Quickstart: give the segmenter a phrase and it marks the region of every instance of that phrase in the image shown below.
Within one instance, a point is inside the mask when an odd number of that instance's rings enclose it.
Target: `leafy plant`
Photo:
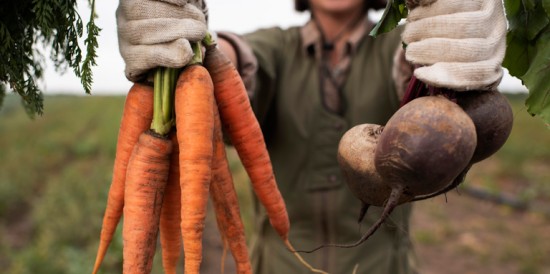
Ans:
[[[529,96],[526,101],[527,110],[532,115],[537,115],[544,119],[546,123],[550,123],[550,82],[548,81],[550,73],[550,0],[525,0],[521,1],[513,0],[504,0],[509,25],[509,29],[507,37],[507,51],[503,65],[509,70],[510,74],[522,80],[523,84],[529,89]]]
[[[370,35],[375,37],[379,34],[385,33],[390,31],[394,29],[399,23],[401,19],[406,18],[408,14],[408,10],[406,5],[405,0],[392,0],[387,2],[387,4],[383,14],[380,20],[373,29],[370,34]]]
[[[550,125],[550,80],[549,82],[550,72],[550,0],[503,0],[509,25],[507,36],[507,46],[506,55],[502,65],[507,68],[512,76],[519,78],[529,91],[529,95],[525,102],[528,112],[533,116],[537,116]],[[390,0],[381,19],[370,34],[374,36],[393,30],[408,13],[405,0]]]
[[[86,27],[87,36],[84,41],[86,52],[84,56],[79,44],[79,40],[84,34],[84,24],[77,10],[77,0],[21,0],[17,1],[4,1],[0,10],[0,69],[0,104],[6,92],[5,84],[21,96],[23,104],[29,115],[43,114],[43,95],[36,83],[43,77],[45,63],[45,59],[41,49],[50,50],[49,56],[58,71],[63,71],[69,66],[81,81],[86,93],[90,93],[93,80],[91,67],[95,65],[96,51],[98,45],[97,40],[100,30],[94,21],[95,17],[95,0],[89,0],[91,8],[91,15]]]

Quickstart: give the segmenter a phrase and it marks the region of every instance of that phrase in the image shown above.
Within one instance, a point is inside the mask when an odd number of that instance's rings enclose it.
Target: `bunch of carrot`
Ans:
[[[199,273],[202,256],[202,237],[207,209],[207,201],[211,196],[222,239],[232,252],[239,273],[252,273],[238,201],[226,155],[222,132],[227,132],[249,176],[258,199],[265,207],[272,225],[291,252],[295,251],[288,239],[290,226],[285,204],[277,186],[261,130],[251,108],[243,82],[233,64],[216,47],[209,34],[202,43],[206,48],[204,64],[202,58],[202,46],[199,42],[194,45],[195,57],[184,69],[162,68],[155,69],[154,88],[144,84],[134,83],[127,96],[119,132],[112,180],[103,221],[99,246],[93,272],[97,273],[120,220],[123,215],[123,273],[150,273],[160,231],[160,240],[164,273],[175,273],[180,256],[183,248],[185,273]],[[325,273],[311,267],[295,252],[301,262],[314,272]]]

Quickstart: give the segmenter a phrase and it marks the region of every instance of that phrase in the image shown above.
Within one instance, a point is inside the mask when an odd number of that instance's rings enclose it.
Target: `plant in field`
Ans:
[[[95,65],[96,49],[98,45],[97,40],[100,30],[94,21],[95,14],[94,10],[95,0],[89,0],[91,8],[91,15],[89,21],[86,25],[86,36],[84,43],[86,50],[84,55],[78,41],[84,34],[84,24],[77,10],[77,0],[21,0],[19,1],[4,1],[0,10],[0,69],[0,107],[7,90],[6,85],[21,96],[23,104],[30,116],[43,113],[43,102],[42,93],[37,85],[44,72],[45,59],[40,49],[50,50],[49,55],[57,70],[62,71],[70,67],[76,76],[80,78],[86,93],[90,93],[93,79],[91,67]]]

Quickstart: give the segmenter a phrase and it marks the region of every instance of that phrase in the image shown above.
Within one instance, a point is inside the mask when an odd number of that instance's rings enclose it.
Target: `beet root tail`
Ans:
[[[385,221],[393,211],[398,204],[399,200],[402,195],[404,191],[402,186],[393,188],[391,193],[385,205],[382,213],[380,217],[369,229],[359,240],[354,243],[348,244],[325,244],[315,248],[311,250],[297,250],[294,252],[305,253],[312,253],[320,249],[327,247],[352,248],[358,246],[364,242],[378,230],[378,229]]]

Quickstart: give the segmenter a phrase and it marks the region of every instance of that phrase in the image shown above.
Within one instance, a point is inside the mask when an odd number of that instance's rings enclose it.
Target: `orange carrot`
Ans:
[[[161,136],[149,130],[140,135],[138,142],[135,146],[128,164],[124,198],[123,246],[123,273],[132,274],[150,274],[157,241],[161,208],[169,173],[170,159],[172,148],[172,143],[170,139]]]
[[[162,249],[162,261],[165,274],[176,274],[177,263],[181,254],[181,243],[180,222],[181,218],[180,214],[181,206],[180,202],[181,197],[179,168],[179,150],[175,132],[172,136],[172,140],[173,148],[170,163],[170,171],[166,188],[161,212],[160,223],[160,238]]]
[[[312,267],[296,252],[289,240],[290,223],[285,203],[276,182],[271,162],[260,126],[252,110],[246,89],[238,72],[229,59],[214,45],[208,45],[208,40],[204,63],[212,78],[214,85],[214,92],[220,113],[222,124],[226,126],[231,142],[237,151],[243,165],[251,181],[254,192],[265,208],[271,224],[289,250],[293,252],[299,261],[313,272],[320,273],[326,273]]]
[[[217,222],[224,241],[224,252],[225,250],[225,243],[228,243],[234,258],[237,269],[237,273],[241,274],[252,273],[251,265],[248,253],[244,231],[244,227],[241,219],[238,198],[235,190],[231,173],[227,159],[223,140],[221,123],[217,109],[214,110],[214,157],[212,165],[212,180],[210,192],[215,210]]]
[[[185,273],[198,274],[202,257],[202,237],[206,213],[211,175],[211,168],[213,149],[213,88],[212,81],[206,69],[199,65],[192,65],[185,68],[178,78],[175,95],[175,113],[178,143],[180,151],[179,156],[180,170],[181,204],[181,228],[183,241]]]
[[[123,211],[124,201],[124,188],[126,177],[126,172],[129,159],[133,149],[138,140],[140,134],[149,128],[152,119],[153,107],[153,91],[152,87],[136,83],[131,88],[126,99],[119,130],[111,185],[108,196],[107,205],[105,210],[100,238],[100,243],[98,249],[93,271],[92,273],[97,273],[109,246],[115,232]]]
[[[215,47],[208,47],[205,57],[205,66],[210,73],[214,84],[214,91],[222,122],[226,127],[232,143],[236,149],[243,164],[251,180],[254,190],[260,201],[266,208],[271,224],[281,237],[286,240],[288,236],[290,224],[284,201],[278,189],[262,132],[258,122],[252,110],[243,82],[234,66],[226,56]]]

